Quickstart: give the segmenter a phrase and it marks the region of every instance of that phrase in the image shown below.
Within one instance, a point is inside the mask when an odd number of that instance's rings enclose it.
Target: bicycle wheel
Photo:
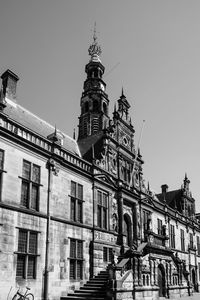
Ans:
[[[33,294],[30,293],[26,295],[24,299],[25,300],[34,300],[34,298]]]

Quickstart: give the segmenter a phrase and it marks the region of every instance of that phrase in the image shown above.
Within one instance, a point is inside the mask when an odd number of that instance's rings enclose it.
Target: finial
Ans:
[[[189,179],[187,177],[187,173],[185,171],[185,180]]]
[[[142,157],[140,152],[140,148],[138,148],[138,157],[142,158],[140,157]]]
[[[96,23],[95,21],[93,36],[93,42],[90,46],[88,50],[89,54],[91,57],[91,61],[100,61],[100,58],[99,57],[101,54],[102,53],[100,45],[99,46],[97,42],[96,29]]]
[[[74,141],[76,138],[75,133],[76,135],[75,131],[75,127],[73,131],[73,137]]]
[[[116,112],[116,102],[114,105],[114,112]]]
[[[122,87],[121,97],[124,97],[124,93],[123,86]]]
[[[147,190],[150,191],[150,185],[148,180],[148,183]]]
[[[57,142],[58,141],[57,130],[56,125],[55,123],[55,128],[53,138],[53,142]]]

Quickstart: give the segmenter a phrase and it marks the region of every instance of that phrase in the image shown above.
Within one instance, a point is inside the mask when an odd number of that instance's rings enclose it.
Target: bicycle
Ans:
[[[13,297],[12,300],[34,300],[34,295],[32,293],[28,293],[28,291],[31,289],[28,287],[26,287],[26,292],[23,294],[20,293],[20,287]]]

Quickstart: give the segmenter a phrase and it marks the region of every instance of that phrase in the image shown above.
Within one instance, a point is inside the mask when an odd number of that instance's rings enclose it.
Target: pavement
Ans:
[[[200,293],[193,293],[193,295],[184,297],[177,298],[177,300],[179,299],[182,300],[200,300]]]

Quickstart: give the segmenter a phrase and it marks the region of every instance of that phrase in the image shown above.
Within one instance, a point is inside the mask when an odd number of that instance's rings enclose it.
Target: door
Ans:
[[[159,293],[159,297],[165,297],[165,276],[164,267],[161,265],[159,265],[158,268],[158,279]]]
[[[195,271],[193,268],[192,273],[192,282],[194,289],[195,292],[199,291],[198,290],[197,286],[196,277]]]

